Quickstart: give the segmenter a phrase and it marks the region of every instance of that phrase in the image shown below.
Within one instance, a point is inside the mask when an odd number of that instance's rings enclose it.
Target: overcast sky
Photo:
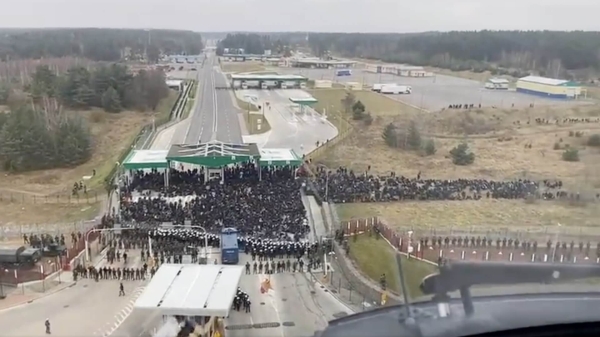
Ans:
[[[99,27],[122,28],[162,28],[204,31],[289,31],[372,32],[403,32],[496,29],[536,30],[540,29],[561,30],[600,30],[600,1],[593,0],[367,0],[54,0],[0,0],[0,27]]]

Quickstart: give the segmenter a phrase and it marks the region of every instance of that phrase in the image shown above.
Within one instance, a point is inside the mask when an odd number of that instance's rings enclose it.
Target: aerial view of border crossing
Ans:
[[[139,17],[164,17],[163,29],[69,28],[0,28],[0,337],[77,336],[147,337],[474,336],[502,326],[506,330],[576,321],[598,321],[600,260],[600,33],[587,31],[581,22],[555,28],[552,21],[529,26],[486,27],[487,23],[457,32],[451,22],[414,27],[396,20],[364,31],[393,31],[398,33],[325,33],[358,29],[334,21],[311,33],[291,19],[259,23],[249,18],[282,16],[283,10],[236,9],[217,4],[211,9],[195,4],[184,12],[201,12],[202,20],[169,19],[164,7],[143,9]],[[130,27],[128,19],[108,18],[98,27]],[[57,12],[53,27],[81,25]],[[566,311],[546,312],[544,301],[553,301]],[[358,11],[355,15],[383,22],[376,14]],[[341,9],[341,3],[323,10],[326,17]],[[458,331],[449,331],[444,322],[451,317]],[[138,27],[152,27],[153,20],[140,19]],[[554,4],[548,8],[562,14],[566,9]],[[68,0],[58,8],[67,12]]]

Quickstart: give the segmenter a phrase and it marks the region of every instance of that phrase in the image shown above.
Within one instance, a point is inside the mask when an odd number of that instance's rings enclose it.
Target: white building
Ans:
[[[500,78],[493,78],[486,81],[485,86],[486,89],[497,90],[508,90],[510,82],[506,79]]]

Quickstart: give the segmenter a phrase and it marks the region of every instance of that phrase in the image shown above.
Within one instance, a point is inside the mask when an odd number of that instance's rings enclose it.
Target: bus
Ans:
[[[336,70],[336,76],[350,76],[352,75],[352,71],[349,69],[339,69],[341,70]]]
[[[235,228],[224,228],[221,232],[221,264],[237,264],[239,261],[238,233],[238,232]]]

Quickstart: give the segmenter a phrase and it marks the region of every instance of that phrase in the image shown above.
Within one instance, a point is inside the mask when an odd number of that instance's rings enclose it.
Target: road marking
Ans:
[[[96,331],[95,335],[100,335],[103,337],[108,337],[118,329],[132,312],[134,307],[135,302],[145,289],[145,286],[138,286],[131,294],[130,300],[127,303],[124,308],[119,311],[114,317],[115,320],[112,322],[107,322],[104,329],[100,329]]]

